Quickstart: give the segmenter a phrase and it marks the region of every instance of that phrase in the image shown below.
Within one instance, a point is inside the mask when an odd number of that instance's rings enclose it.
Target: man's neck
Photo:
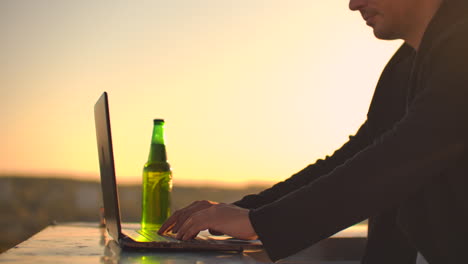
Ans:
[[[437,12],[439,8],[443,1],[444,0],[426,0],[421,6],[420,12],[417,14],[415,14],[414,22],[414,26],[411,31],[407,33],[407,36],[403,38],[407,44],[414,48],[416,51],[418,50],[425,32],[429,24],[434,16]]]

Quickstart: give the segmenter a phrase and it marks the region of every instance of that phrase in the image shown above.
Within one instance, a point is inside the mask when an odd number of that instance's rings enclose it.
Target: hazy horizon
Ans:
[[[4,128],[0,132],[0,173],[74,175],[99,179],[93,112],[93,105],[104,90],[109,93],[111,118],[117,176],[121,182],[138,181],[149,150],[153,118],[164,118],[166,122],[166,138],[169,161],[174,171],[174,183],[221,183],[235,186],[258,182],[269,184],[283,180],[320,158],[331,154],[354,134],[365,119],[370,100],[382,69],[402,41],[377,41],[358,13],[349,11],[347,2],[335,1],[316,2],[300,0],[282,1],[185,0],[169,1],[59,1],[7,0],[0,2],[0,73],[0,120]]]
[[[225,181],[215,181],[193,180],[194,181],[186,180],[177,180],[177,179],[173,181],[174,186],[187,187],[198,187],[238,189],[256,187],[268,188],[277,182],[272,181],[270,182],[264,181],[233,182]],[[100,178],[99,175],[84,175],[65,173],[43,173],[39,174],[19,173],[0,173],[0,178],[21,178],[44,179],[44,180],[51,179],[62,179],[67,180],[67,179],[79,181],[90,182],[100,182]],[[117,183],[120,185],[141,185],[141,176],[129,177],[117,177]]]

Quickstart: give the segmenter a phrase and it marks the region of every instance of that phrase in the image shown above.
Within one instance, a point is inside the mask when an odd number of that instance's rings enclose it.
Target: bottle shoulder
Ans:
[[[168,162],[146,162],[144,166],[144,171],[159,171],[164,172],[169,171],[171,170],[170,165]]]

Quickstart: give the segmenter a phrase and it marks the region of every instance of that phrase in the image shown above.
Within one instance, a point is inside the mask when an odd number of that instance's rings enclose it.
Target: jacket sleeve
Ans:
[[[257,194],[251,194],[233,204],[245,208],[254,209],[275,201],[280,198],[316,180],[320,177],[327,174],[367,147],[377,138],[392,127],[395,122],[401,119],[405,109],[405,104],[407,79],[411,68],[412,62],[413,49],[404,43],[395,54],[385,68],[380,79],[373,97],[366,120],[355,135],[349,137],[349,141],[340,148],[334,152],[332,156],[328,156],[324,159],[319,159],[315,163],[308,166],[288,179],[273,186]]]
[[[247,195],[240,200],[234,203],[237,206],[250,209],[254,209],[277,200],[279,198],[286,195],[291,192],[315,180],[321,176],[325,175],[336,167],[340,165],[370,144],[373,139],[370,134],[367,120],[359,129],[355,136],[350,136],[348,142],[344,144],[341,148],[335,151],[332,156],[326,156],[326,158],[317,160],[316,163],[310,165],[292,176],[286,180],[276,184],[270,188],[256,194]]]
[[[444,177],[444,171],[452,166],[462,155],[466,155],[466,140],[468,133],[468,106],[466,102],[468,97],[468,56],[466,51],[467,41],[452,41],[431,54],[430,67],[425,70],[424,89],[418,93],[409,107],[405,116],[389,131],[385,133],[371,145],[326,175],[270,204],[250,211],[250,220],[271,259],[276,260],[297,252],[337,232],[384,210],[397,206],[420,190],[435,177]]]

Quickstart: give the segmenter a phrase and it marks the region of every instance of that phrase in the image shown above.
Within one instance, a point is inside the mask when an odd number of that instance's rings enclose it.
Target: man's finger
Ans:
[[[181,229],[181,239],[184,240],[188,240],[192,239],[196,237],[200,231],[206,229],[208,225],[207,225],[206,221],[202,220],[204,215],[199,213],[198,213],[190,217],[190,221],[188,221],[188,224],[183,226],[183,229]]]
[[[191,214],[190,212],[195,208],[200,201],[194,201],[189,205],[181,209],[174,212],[166,221],[161,227],[158,233],[161,234],[172,230],[173,233],[177,233],[178,229],[179,229],[181,224],[185,222],[187,217],[187,213]]]
[[[162,234],[165,232],[171,231],[176,234],[190,216],[198,211],[208,208],[217,203],[212,202],[204,200],[202,201],[194,201],[188,206],[175,212],[161,227],[157,233]]]
[[[183,224],[177,233],[176,238],[180,240],[182,239],[186,231],[192,224],[193,218],[191,217],[189,217]]]
[[[183,237],[182,240],[186,241],[192,239],[194,239],[198,234],[203,229],[198,226],[192,226],[189,230],[188,229],[186,233]]]
[[[162,227],[158,230],[158,234],[163,235],[163,234],[171,232],[171,231],[173,228],[175,224],[171,224],[173,225],[169,225],[166,227]]]
[[[210,207],[212,205],[210,202],[206,201],[198,201],[193,203],[187,208],[183,211],[172,229],[173,233],[178,233],[180,229],[190,216],[200,211]]]
[[[180,210],[178,210],[172,214],[160,228],[158,232],[160,234],[162,234],[169,231],[173,228],[175,224],[178,220],[180,216]]]
[[[178,233],[179,231],[179,230],[182,226],[187,220],[192,213],[193,212],[186,212],[180,216],[178,220],[174,225],[172,229],[173,234],[174,233]]]
[[[190,216],[187,220],[182,226],[177,234],[177,239],[187,240],[197,235],[199,231],[201,231],[201,226],[206,226],[205,230],[208,227],[205,222],[206,222],[206,213],[205,213],[207,209],[205,209],[197,212]]]
[[[198,211],[199,209],[197,205],[198,204],[193,204],[188,208],[187,208],[182,212],[181,213],[177,221],[172,229],[173,233],[178,233],[179,230],[182,226],[192,214]]]
[[[170,229],[172,229],[175,223],[175,218],[171,217],[160,227],[160,229],[158,231],[159,234],[162,234],[166,232],[170,231]]]

